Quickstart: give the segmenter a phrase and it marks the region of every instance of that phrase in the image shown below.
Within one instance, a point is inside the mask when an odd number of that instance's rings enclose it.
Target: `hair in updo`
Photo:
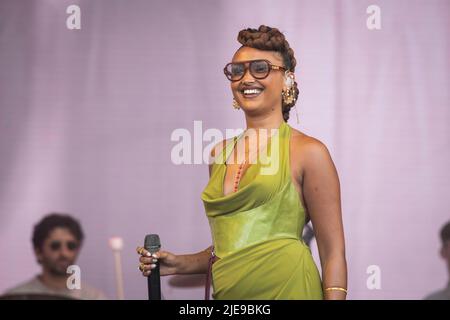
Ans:
[[[238,35],[237,40],[244,46],[250,47],[261,50],[274,51],[278,52],[282,57],[285,68],[291,72],[295,72],[296,61],[293,50],[290,46],[285,37],[277,28],[272,28],[268,26],[262,25],[257,29],[248,28],[240,31]],[[290,109],[294,106],[299,94],[297,83],[294,80],[294,102],[286,105],[282,99],[282,109],[283,117],[286,122],[289,118]]]

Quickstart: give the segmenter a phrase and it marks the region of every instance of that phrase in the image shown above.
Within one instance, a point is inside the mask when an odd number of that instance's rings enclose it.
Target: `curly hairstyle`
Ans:
[[[237,38],[238,42],[245,46],[261,50],[274,51],[279,53],[283,59],[284,67],[291,72],[295,72],[296,61],[293,50],[290,46],[285,37],[277,28],[272,28],[268,26],[262,25],[257,29],[248,28],[240,31]],[[282,112],[284,121],[288,122],[290,109],[294,106],[297,100],[299,92],[297,82],[294,81],[294,101],[286,105],[282,99]]]

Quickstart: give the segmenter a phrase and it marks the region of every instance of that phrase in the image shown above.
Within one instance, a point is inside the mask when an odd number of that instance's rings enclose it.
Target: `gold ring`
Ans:
[[[139,266],[139,270],[142,272],[144,272],[144,268],[145,264],[144,263],[140,263]]]
[[[144,254],[142,253],[144,249],[143,247],[137,247],[137,249],[136,250],[139,255],[140,255]]]

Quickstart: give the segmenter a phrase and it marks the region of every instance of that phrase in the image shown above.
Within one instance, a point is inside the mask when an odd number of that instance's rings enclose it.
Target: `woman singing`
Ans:
[[[211,229],[213,244],[205,250],[194,254],[176,255],[167,251],[161,251],[151,257],[145,249],[138,247],[140,270],[147,277],[158,261],[161,275],[180,274],[211,273],[214,299],[345,299],[347,291],[347,272],[338,174],[327,148],[322,142],[287,125],[290,110],[295,104],[299,92],[294,74],[296,63],[293,51],[280,30],[262,25],[257,29],[245,29],[239,32],[238,40],[242,45],[235,53],[231,62],[225,66],[224,73],[230,82],[234,107],[244,112],[246,123],[246,130],[238,136],[220,143],[213,150],[211,154],[214,160],[209,167],[210,179],[201,196]],[[311,220],[313,226],[319,252],[322,274],[321,278],[308,246],[302,239],[303,226]],[[268,170],[268,163],[274,170]]]

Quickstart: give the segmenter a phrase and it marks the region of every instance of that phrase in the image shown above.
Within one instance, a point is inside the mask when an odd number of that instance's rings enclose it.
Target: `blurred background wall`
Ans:
[[[145,234],[159,233],[164,249],[177,253],[195,252],[210,246],[211,238],[200,195],[208,180],[207,164],[173,164],[170,153],[176,142],[170,140],[174,130],[184,128],[190,132],[194,142],[194,121],[201,121],[202,129],[246,128],[242,112],[233,109],[231,91],[222,69],[240,45],[236,40],[239,30],[264,24],[279,28],[293,47],[298,62],[296,72],[300,95],[297,105],[300,122],[296,123],[295,108],[291,112],[290,125],[324,142],[329,149],[339,173],[346,238],[350,299],[418,299],[447,283],[446,269],[439,257],[439,229],[449,217],[450,197],[449,56],[450,2],[443,0],[350,1],[310,0],[250,1],[141,1],[107,0],[85,1],[49,0],[31,1],[1,0],[0,8],[0,292],[26,280],[40,271],[33,254],[30,238],[33,226],[42,216],[52,211],[70,213],[81,221],[87,236],[79,261],[83,280],[105,291],[110,298],[115,298],[114,267],[108,239],[113,236],[123,237],[125,245],[122,255],[126,299],[146,299],[146,282],[137,269],[136,245],[142,245]],[[163,293],[166,299],[203,299],[203,275],[163,278]],[[74,4],[81,8],[81,29],[68,30],[66,9]],[[367,287],[368,266],[377,265],[381,273],[381,289],[373,290]],[[366,11],[371,4],[380,8],[381,29],[370,29],[366,24],[372,14]],[[312,249],[318,266],[317,246],[312,242]]]

